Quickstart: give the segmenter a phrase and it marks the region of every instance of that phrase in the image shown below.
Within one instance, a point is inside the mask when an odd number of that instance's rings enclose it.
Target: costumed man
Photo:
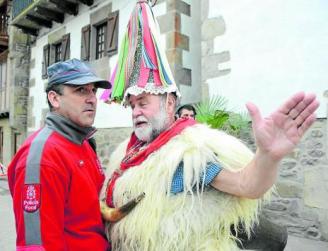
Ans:
[[[256,219],[261,200],[272,187],[277,175],[279,162],[287,154],[291,152],[315,119],[314,112],[319,104],[314,95],[301,93],[295,94],[267,118],[262,118],[258,109],[254,104],[248,102],[247,107],[252,119],[252,124],[257,146],[255,155],[239,140],[222,132],[197,123],[192,119],[179,119],[175,121],[174,115],[180,94],[175,84],[164,53],[161,48],[155,18],[147,1],[140,1],[133,12],[124,37],[110,100],[121,101],[131,107],[134,131],[129,139],[124,142],[116,149],[111,157],[102,197],[106,203],[102,205],[103,217],[108,220],[108,233],[113,250],[219,250],[223,251],[238,250],[235,237],[230,230],[231,224],[237,227],[240,222],[248,233]],[[118,208],[135,198],[140,201],[133,210],[120,220],[111,218],[111,208]]]
[[[243,229],[242,223],[237,228],[232,225],[231,230],[234,235],[238,235],[238,239],[237,244],[239,248],[246,249],[253,249],[267,251],[280,251],[284,250],[287,244],[288,236],[287,227],[280,224],[277,224],[266,217],[260,212],[258,219],[258,223],[252,229],[250,237]],[[176,119],[181,118],[190,118],[195,119],[197,112],[193,105],[189,104],[186,104],[179,107],[176,112]],[[238,233],[236,233],[236,229],[238,229]]]

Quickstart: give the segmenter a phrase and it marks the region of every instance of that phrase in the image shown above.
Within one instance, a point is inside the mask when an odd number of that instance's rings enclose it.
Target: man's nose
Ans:
[[[142,113],[141,114],[141,109],[137,108],[139,107],[134,107],[132,110],[132,117],[135,118],[141,115]]]
[[[86,100],[87,103],[96,103],[97,101],[96,93],[95,93],[92,91],[91,91],[88,96]]]

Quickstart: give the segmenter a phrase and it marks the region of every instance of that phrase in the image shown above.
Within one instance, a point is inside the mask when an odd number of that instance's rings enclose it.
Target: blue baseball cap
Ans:
[[[48,86],[56,84],[84,85],[90,83],[94,83],[96,87],[101,88],[107,89],[111,88],[111,83],[108,81],[97,77],[93,71],[88,64],[84,62],[77,59],[71,59],[66,61],[53,64],[47,68],[47,73],[49,78],[48,82]]]

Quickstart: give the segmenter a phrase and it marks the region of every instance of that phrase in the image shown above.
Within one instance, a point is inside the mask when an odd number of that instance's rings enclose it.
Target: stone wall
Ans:
[[[129,137],[132,131],[132,128],[108,128],[104,129],[98,129],[94,137],[95,137],[96,142],[97,146],[97,153],[104,168],[107,168],[109,164],[109,158],[112,153],[115,149],[118,144],[122,142]]]
[[[10,106],[10,123],[12,127],[13,127],[25,137],[27,122],[27,109],[28,105],[29,83],[30,55],[30,37],[22,33],[17,29],[11,26],[10,31],[10,51],[9,55],[10,67],[10,83],[11,87]]]
[[[283,159],[280,167],[280,171],[277,183],[277,189],[278,195],[275,196],[270,204],[265,206],[264,212],[267,217],[280,224],[287,225],[289,233],[295,235],[312,239],[328,241],[328,202],[327,198],[328,190],[328,162],[326,154],[327,150],[327,119],[318,119],[306,134],[301,142],[292,154]]]
[[[7,165],[10,161],[15,152],[14,152],[25,139],[26,137],[27,114],[28,100],[29,73],[30,59],[29,37],[12,26],[9,26],[9,51],[7,63],[8,70],[7,83],[10,89],[9,100],[9,120],[6,129],[5,127],[4,158],[4,163]]]
[[[326,198],[328,191],[328,162],[326,154],[327,150],[327,119],[318,119],[304,136],[302,140],[293,152],[287,156],[281,161],[279,173],[276,184],[276,192],[272,197],[271,201],[263,207],[263,213],[265,217],[276,223],[287,227],[289,234],[311,239],[324,241],[328,241],[328,202]],[[249,131],[242,136],[243,141],[255,152],[255,145],[254,140]]]

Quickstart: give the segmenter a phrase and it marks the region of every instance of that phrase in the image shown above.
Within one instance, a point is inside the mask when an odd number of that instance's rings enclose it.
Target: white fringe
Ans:
[[[130,168],[117,180],[114,192],[114,206],[120,206],[145,191],[146,197],[125,218],[109,227],[111,241],[113,250],[140,250],[144,251],[151,250],[215,250],[224,251],[237,250],[235,239],[230,232],[230,226],[239,222],[243,223],[248,232],[257,218],[260,201],[235,197],[202,185],[201,173],[205,170],[208,161],[217,161],[225,168],[231,170],[237,170],[244,167],[253,158],[253,153],[242,143],[237,139],[217,130],[209,129],[206,125],[198,124],[184,130],[181,134],[173,138],[159,150],[151,154],[141,165]],[[184,192],[174,195],[170,194],[171,181],[177,167],[182,160],[184,164]],[[125,153],[127,140],[117,148],[110,160],[111,167],[107,171],[107,177],[117,168]]]

